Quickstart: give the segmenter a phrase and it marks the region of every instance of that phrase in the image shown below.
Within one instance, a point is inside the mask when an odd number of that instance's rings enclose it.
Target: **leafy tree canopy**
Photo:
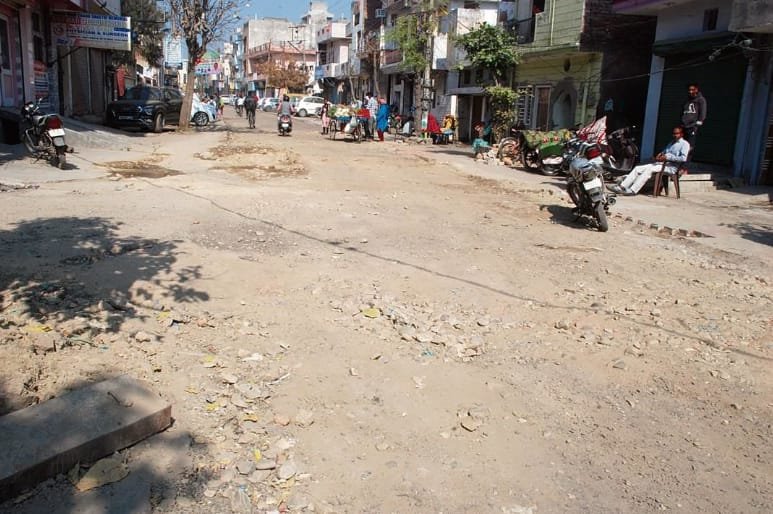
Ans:
[[[519,62],[519,55],[516,49],[516,39],[501,27],[483,24],[473,30],[458,37],[457,42],[465,51],[473,67],[489,70],[494,78],[496,85],[500,85],[508,70]]]

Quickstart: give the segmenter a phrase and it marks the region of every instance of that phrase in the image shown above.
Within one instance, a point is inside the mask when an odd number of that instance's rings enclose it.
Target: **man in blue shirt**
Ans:
[[[674,174],[678,172],[677,163],[686,163],[690,150],[690,144],[683,138],[684,132],[681,126],[678,126],[673,129],[673,139],[665,149],[655,157],[655,163],[641,165],[636,167],[627,175],[623,179],[618,185],[612,185],[608,188],[614,192],[627,195],[636,195],[651,177],[653,174],[662,170],[668,174]]]

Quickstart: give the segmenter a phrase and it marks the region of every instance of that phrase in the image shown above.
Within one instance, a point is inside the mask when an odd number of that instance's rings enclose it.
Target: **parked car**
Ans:
[[[302,117],[309,115],[317,115],[317,110],[321,108],[324,103],[324,98],[315,96],[306,96],[301,99],[298,103],[296,107],[296,112],[297,116]]]
[[[264,103],[263,110],[268,112],[276,110],[279,104],[279,99],[277,98],[267,98]]]
[[[197,93],[194,93],[193,96],[191,112],[191,120],[195,125],[200,127],[208,125],[210,122],[214,123],[217,118],[217,108],[214,102],[203,103]]]
[[[114,127],[130,127],[161,132],[166,123],[179,123],[182,100],[182,93],[176,88],[161,88],[144,85],[138,85],[127,90],[123,99],[108,103],[105,118],[105,124]]]
[[[266,103],[266,101],[270,99],[270,97],[263,97],[258,99],[258,110],[263,110],[264,107]]]
[[[221,100],[223,101],[225,105],[232,105],[235,95],[225,94],[220,96]]]

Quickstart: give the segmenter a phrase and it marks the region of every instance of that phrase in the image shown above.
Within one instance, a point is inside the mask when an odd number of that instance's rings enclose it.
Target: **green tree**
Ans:
[[[179,130],[186,130],[190,124],[192,101],[195,85],[194,75],[197,62],[202,58],[210,44],[219,40],[226,40],[238,19],[235,14],[241,6],[243,0],[167,0],[169,6],[173,32],[180,35],[186,43],[188,54],[188,78],[180,116]]]
[[[494,85],[486,87],[487,96],[492,112],[493,131],[497,139],[501,137],[516,118],[515,105],[517,98],[517,93],[511,88],[504,85],[508,73],[519,61],[519,54],[516,49],[516,39],[501,27],[483,24],[469,32],[456,38],[456,42],[465,50],[468,59],[473,67],[489,71],[494,80]]]
[[[165,18],[165,13],[157,7],[155,0],[124,0],[121,5],[122,15],[131,18],[133,44],[136,52],[152,65],[157,65],[163,57],[163,42]],[[127,64],[134,61],[134,57],[131,52],[117,52],[116,60]]]

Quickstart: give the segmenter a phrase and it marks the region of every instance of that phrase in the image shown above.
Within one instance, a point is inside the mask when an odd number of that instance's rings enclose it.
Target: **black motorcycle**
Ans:
[[[29,153],[38,159],[45,158],[49,159],[53,165],[63,170],[66,166],[66,153],[73,150],[65,144],[65,132],[62,120],[57,114],[45,114],[40,111],[40,99],[36,102],[28,102],[21,108],[21,116],[24,129],[22,135],[23,142]]]
[[[292,119],[290,115],[285,114],[281,114],[278,118],[278,130],[280,136],[289,135],[292,130]]]
[[[576,207],[575,212],[579,218],[584,215],[595,218],[599,231],[605,233],[608,229],[607,213],[610,205],[615,204],[615,198],[606,193],[604,183],[604,171],[600,163],[601,150],[597,144],[576,139],[572,139],[567,144],[567,157],[569,161],[567,183],[567,190],[569,195]]]

